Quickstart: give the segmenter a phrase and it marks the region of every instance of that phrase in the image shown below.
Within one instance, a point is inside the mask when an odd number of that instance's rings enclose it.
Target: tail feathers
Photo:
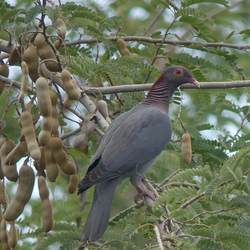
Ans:
[[[121,182],[121,178],[116,178],[100,183],[95,186],[94,197],[92,203],[91,209],[86,222],[83,232],[82,239],[80,240],[84,241],[89,240],[93,242],[98,240],[102,237],[106,230],[108,226],[109,219],[112,201],[117,185]]]

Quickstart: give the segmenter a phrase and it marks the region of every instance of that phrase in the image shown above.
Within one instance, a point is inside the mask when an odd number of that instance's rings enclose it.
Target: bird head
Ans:
[[[166,69],[162,74],[160,78],[161,78],[161,80],[174,84],[176,88],[185,83],[190,83],[195,85],[199,87],[199,83],[193,77],[191,73],[186,67],[182,66],[171,66],[167,68]]]

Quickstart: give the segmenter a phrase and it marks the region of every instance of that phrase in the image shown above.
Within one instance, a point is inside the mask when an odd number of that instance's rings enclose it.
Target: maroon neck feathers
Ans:
[[[155,105],[164,106],[167,111],[168,111],[169,105],[170,100],[176,88],[177,87],[172,84],[169,84],[165,78],[161,77],[152,85],[146,97],[142,102],[142,103],[146,104],[150,104]]]

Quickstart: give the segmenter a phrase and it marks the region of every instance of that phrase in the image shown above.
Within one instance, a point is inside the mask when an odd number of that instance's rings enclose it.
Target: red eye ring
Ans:
[[[175,75],[178,76],[183,76],[183,72],[182,69],[176,69],[174,72]]]

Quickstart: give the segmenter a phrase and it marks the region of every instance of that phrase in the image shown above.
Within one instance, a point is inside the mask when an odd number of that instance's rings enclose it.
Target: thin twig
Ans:
[[[194,197],[186,202],[181,206],[180,206],[178,210],[180,209],[184,209],[185,208],[192,203],[205,195],[205,192],[202,193]]]

